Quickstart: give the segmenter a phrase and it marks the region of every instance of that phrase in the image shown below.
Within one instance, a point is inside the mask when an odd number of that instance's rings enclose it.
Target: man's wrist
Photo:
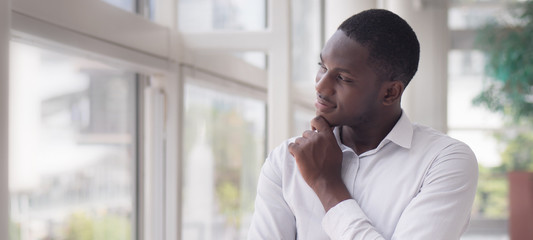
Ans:
[[[333,207],[339,203],[345,200],[352,198],[344,183],[342,179],[332,180],[321,179],[316,182],[312,188],[315,192],[320,200],[324,208],[325,212],[329,211]]]

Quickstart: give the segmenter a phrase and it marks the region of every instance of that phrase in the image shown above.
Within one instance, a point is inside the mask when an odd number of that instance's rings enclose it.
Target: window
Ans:
[[[201,86],[187,83],[185,90],[185,131],[183,173],[183,201],[182,210],[183,214],[182,239],[245,239],[252,216],[256,190],[256,184],[262,164],[265,158],[265,133],[266,103],[262,100],[224,91],[212,86]],[[194,79],[186,78],[190,83]]]
[[[302,0],[295,0],[291,2],[291,21],[292,27],[291,36],[291,73],[292,87],[296,93],[293,100],[292,132],[293,136],[300,136],[302,132],[310,128],[310,121],[315,116],[313,102],[315,90],[314,85],[323,42],[323,0],[317,0],[310,1]]]
[[[292,79],[294,84],[298,87],[304,88],[308,91],[313,92],[316,73],[318,68],[319,57],[323,43],[322,42],[323,28],[322,23],[321,4],[321,0],[306,1],[304,0],[296,0],[291,2],[292,6],[292,13],[291,17],[292,31],[291,47],[292,51]]]
[[[102,0],[114,6],[133,13],[136,11],[136,1],[134,0]]]
[[[278,117],[269,119],[269,127],[279,129],[270,133],[268,140],[286,138],[290,121],[286,107],[290,102],[287,94],[280,96],[289,77],[289,25],[288,2],[279,0],[146,0],[54,1],[25,0],[11,3],[11,26],[0,30],[19,42],[13,43],[12,76],[12,114],[1,110],[0,115],[9,116],[13,152],[10,161],[24,163],[21,158],[32,162],[23,166],[12,163],[9,171],[0,164],[0,171],[11,176],[11,200],[12,239],[81,239],[80,234],[92,235],[93,239],[189,239],[199,233],[210,239],[219,239],[218,232],[231,239],[244,237],[250,222],[257,180],[267,147],[267,87],[277,89],[275,97],[269,95],[269,111]],[[211,151],[227,148],[226,156],[214,156],[211,163],[215,168],[205,179],[212,179],[212,189],[202,189],[203,183],[192,182],[195,173],[206,175],[205,171],[188,173],[185,167],[195,167],[188,153],[195,142],[190,142],[186,135],[203,136],[209,144],[225,134],[222,123],[232,127],[237,133],[234,142],[221,141]],[[213,194],[206,208],[212,210],[206,218],[196,223],[189,209],[197,209],[190,197],[196,194]],[[184,65],[217,77],[201,83],[202,75],[188,75],[181,72]],[[47,203],[46,198],[57,200],[61,213],[34,208]],[[214,119],[210,111],[199,113],[185,109],[185,103],[221,113]],[[32,64],[17,60],[21,55],[15,51],[31,52],[33,57],[24,59]],[[52,151],[56,157],[41,165],[41,158],[52,155],[48,151]],[[203,54],[221,53],[231,61]],[[230,37],[227,42],[211,37],[220,34]],[[99,174],[96,179],[90,177],[88,170]],[[35,146],[30,152],[20,146]],[[7,200],[7,192],[1,192],[0,197]],[[6,141],[0,140],[0,147],[7,146]],[[108,174],[115,166],[117,174]],[[6,130],[8,123],[0,123]],[[68,161],[74,155],[77,161]],[[205,227],[198,232],[197,225]],[[42,181],[43,178],[60,179]],[[60,160],[68,163],[55,164]],[[99,161],[105,157],[110,161]]]
[[[497,137],[502,136],[509,128],[501,114],[490,112],[486,108],[474,105],[472,100],[482,91],[485,78],[484,71],[485,60],[482,52],[475,49],[474,40],[477,29],[489,21],[510,21],[506,3],[514,1],[454,1],[449,10],[449,18],[448,25],[451,31],[453,40],[452,48],[448,54],[448,123],[449,135],[463,141],[469,145],[476,154],[479,165],[479,176],[477,192],[473,207],[471,224],[462,239],[509,239],[508,232],[508,185],[506,173],[498,168],[502,165],[502,154],[506,146]]]
[[[257,51],[246,51],[244,52],[232,52],[231,54],[236,57],[240,59],[241,59],[249,64],[261,69],[266,70],[268,66],[267,65],[267,57],[268,57],[266,53]]]
[[[48,239],[135,239],[135,211],[137,146],[136,117],[136,74],[113,67],[98,61],[71,56],[18,42],[11,42],[10,110],[10,200],[11,240]]]
[[[296,105],[294,108],[293,119],[293,136],[301,136],[304,131],[311,129],[310,121],[316,116],[314,112],[308,109]]]
[[[266,27],[266,0],[177,0],[178,4],[178,26],[179,30],[189,32],[204,32],[216,30],[234,30],[253,31],[264,30]]]
[[[493,170],[501,164],[501,155],[502,149],[496,137],[498,133],[504,128],[503,117],[478,106],[473,106],[472,101],[482,89],[483,75],[482,68],[484,61],[481,52],[472,50],[452,50],[449,54],[449,78],[448,87],[449,91],[448,98],[448,117],[449,135],[465,142],[472,148],[476,155],[479,165],[479,172],[478,191],[474,205],[472,215],[473,221],[489,219],[501,221],[508,218],[507,195],[508,188],[505,175]],[[499,228],[501,236],[505,234],[505,224]]]

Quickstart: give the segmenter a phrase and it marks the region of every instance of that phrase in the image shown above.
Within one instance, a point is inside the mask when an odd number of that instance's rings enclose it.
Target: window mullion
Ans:
[[[11,0],[0,0],[0,81],[0,117],[0,145],[0,212],[7,213],[9,212],[8,207],[9,196],[8,181],[8,129],[8,117],[7,119],[9,108],[8,104],[9,92],[9,71],[9,47],[10,31],[11,9]],[[0,239],[9,239],[9,214],[0,214]]]
[[[144,239],[165,239],[165,189],[166,185],[165,176],[165,151],[166,145],[165,134],[165,100],[166,96],[160,85],[154,79],[150,79],[149,84],[144,90],[144,103],[145,107],[144,118],[145,133],[144,144],[145,149],[143,171],[144,177],[143,181],[144,185],[144,190],[143,194],[144,202],[144,206],[143,225],[144,231],[143,235]]]

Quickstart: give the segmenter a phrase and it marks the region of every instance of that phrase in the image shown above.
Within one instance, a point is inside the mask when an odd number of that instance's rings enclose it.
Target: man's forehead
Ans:
[[[336,31],[325,45],[320,54],[321,59],[324,57],[338,56],[342,56],[355,52],[359,54],[365,54],[369,51],[367,48],[356,41],[352,39],[345,35],[345,33],[340,30]]]
[[[364,46],[354,39],[348,36],[341,30],[337,30],[328,40],[324,46],[324,47],[322,51],[326,50],[328,48],[341,48],[339,49],[348,48],[352,48],[355,46],[366,48]]]

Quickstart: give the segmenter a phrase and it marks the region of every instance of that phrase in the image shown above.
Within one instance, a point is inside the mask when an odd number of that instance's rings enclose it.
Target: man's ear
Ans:
[[[399,81],[391,81],[385,83],[385,94],[383,100],[384,105],[388,106],[400,101],[404,90],[404,84]]]

